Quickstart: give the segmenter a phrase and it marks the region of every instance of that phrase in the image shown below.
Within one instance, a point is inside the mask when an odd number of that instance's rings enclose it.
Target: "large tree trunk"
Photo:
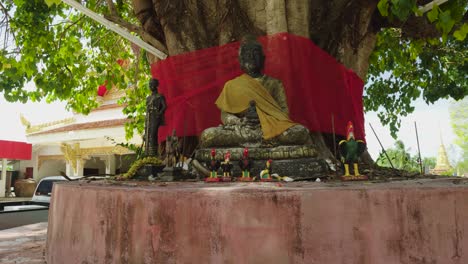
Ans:
[[[361,78],[365,79],[369,64],[369,57],[375,45],[377,27],[372,26],[372,20],[378,1],[366,0],[306,0],[302,1],[286,0],[186,0],[133,0],[134,11],[145,31],[165,45],[170,56],[186,52],[220,45],[239,40],[246,34],[267,35],[283,32],[287,32],[311,39],[319,46],[347,67],[355,71]],[[314,142],[323,157],[331,158],[332,154],[326,146],[322,137],[312,134]],[[153,63],[158,58],[152,57]]]
[[[225,44],[229,42],[240,40],[245,34],[252,34],[260,35],[287,32],[309,38],[347,67],[352,69],[364,80],[368,67],[368,59],[375,45],[377,27],[373,27],[371,22],[376,9],[377,1],[367,0],[308,0],[303,1],[281,0],[176,0],[133,0],[134,11],[141,22],[145,31],[165,44],[170,55],[176,55],[181,53]]]

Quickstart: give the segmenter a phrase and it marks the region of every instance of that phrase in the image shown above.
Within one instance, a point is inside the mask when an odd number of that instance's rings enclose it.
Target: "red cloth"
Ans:
[[[31,159],[32,151],[32,145],[28,143],[22,142],[10,141],[0,140],[0,159],[4,158],[14,160],[29,160]]]
[[[364,83],[355,73],[347,69],[324,51],[314,45],[311,40],[287,33],[280,33],[275,35],[258,38],[263,46],[266,57],[264,73],[278,79],[282,80],[286,91],[291,119],[306,126],[312,131],[332,133],[332,115],[334,116],[336,133],[346,137],[346,126],[348,121],[352,121],[355,127],[355,136],[359,139],[365,139],[362,97]],[[239,41],[221,46],[205,49],[170,57],[151,66],[152,77],[159,79],[160,85],[159,91],[166,97],[168,107],[165,116],[167,125],[160,128],[159,138],[161,142],[175,128],[178,136],[187,136],[200,135],[203,130],[220,124],[220,112],[214,103],[221,91],[225,82],[241,74],[238,58]]]

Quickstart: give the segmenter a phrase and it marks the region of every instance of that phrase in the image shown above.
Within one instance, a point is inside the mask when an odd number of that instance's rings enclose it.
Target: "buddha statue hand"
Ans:
[[[260,124],[260,123],[257,111],[256,110],[256,104],[254,100],[251,100],[249,103],[249,108],[248,108],[244,118],[243,117],[243,122],[246,126],[254,128],[258,127]]]

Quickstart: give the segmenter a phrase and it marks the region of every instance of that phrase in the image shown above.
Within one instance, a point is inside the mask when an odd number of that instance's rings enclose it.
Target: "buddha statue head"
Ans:
[[[254,78],[262,76],[262,72],[264,65],[265,57],[262,46],[256,39],[254,36],[249,35],[244,38],[241,43],[239,50],[239,62],[242,70],[247,74]]]

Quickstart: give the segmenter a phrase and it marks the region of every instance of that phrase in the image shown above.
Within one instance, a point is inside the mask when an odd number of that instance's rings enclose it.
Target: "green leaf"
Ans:
[[[61,3],[61,0],[44,0],[48,7],[50,7],[55,4],[58,5]]]
[[[465,39],[468,33],[468,24],[466,23],[464,23],[459,29],[455,31],[453,35],[457,40],[462,41]]]
[[[427,16],[430,22],[432,23],[438,19],[439,13],[439,7],[436,5],[434,5],[432,9],[433,10],[430,10],[427,14]]]
[[[385,17],[388,16],[388,11],[389,5],[388,0],[380,0],[377,6],[379,11],[381,15]]]
[[[439,18],[438,25],[441,27],[444,34],[448,34],[451,30],[453,27],[455,23],[456,22],[452,19],[450,10],[447,10],[440,13]]]

